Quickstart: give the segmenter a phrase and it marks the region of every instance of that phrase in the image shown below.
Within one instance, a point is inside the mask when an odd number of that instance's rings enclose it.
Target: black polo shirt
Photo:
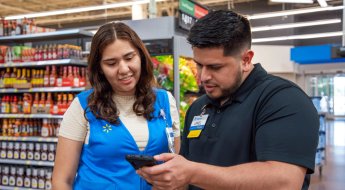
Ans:
[[[219,166],[231,166],[254,161],[278,161],[285,162],[301,166],[307,168],[307,173],[314,173],[315,156],[318,139],[319,120],[317,112],[309,98],[301,89],[291,82],[269,74],[262,68],[260,64],[255,64],[254,69],[236,92],[229,99],[226,103],[220,106],[219,102],[210,99],[207,95],[203,95],[193,103],[187,112],[185,122],[185,127],[182,138],[181,154],[189,160]],[[195,138],[186,138],[189,132],[189,128],[194,117],[201,114],[204,108],[207,115],[209,114],[206,124],[199,137]],[[192,186],[190,189],[199,189]]]

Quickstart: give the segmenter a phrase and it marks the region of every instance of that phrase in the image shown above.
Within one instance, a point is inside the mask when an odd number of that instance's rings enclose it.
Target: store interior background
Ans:
[[[345,186],[345,141],[345,62],[330,60],[306,64],[297,63],[291,59],[291,49],[295,47],[308,46],[315,46],[331,44],[343,47],[344,32],[343,11],[343,0],[326,0],[327,7],[341,7],[335,10],[257,19],[250,19],[253,28],[265,26],[272,26],[293,23],[301,23],[333,19],[341,20],[331,24],[327,24],[283,29],[259,31],[253,31],[253,39],[267,39],[267,41],[261,42],[253,40],[254,63],[260,62],[269,73],[283,77],[296,83],[310,96],[318,99],[319,110],[325,116],[326,143],[325,160],[322,164],[322,174],[318,168],[312,178],[311,190],[317,190],[330,189],[334,190],[341,189]],[[175,90],[174,94],[179,103],[181,97],[190,94],[195,95],[197,90],[195,86],[181,85],[175,82],[181,79],[177,70],[181,70],[185,66],[192,67],[191,62],[192,53],[184,38],[188,32],[177,27],[177,22],[171,17],[179,17],[179,0],[156,1],[152,0],[143,4],[75,13],[40,17],[34,18],[37,26],[63,30],[75,28],[94,32],[101,25],[110,21],[123,20],[134,28],[145,41],[158,64],[164,62],[167,66],[162,69],[168,68],[167,75],[170,75],[170,83],[165,84],[171,90]],[[196,0],[195,2],[209,9],[231,9],[243,14],[251,16],[274,12],[285,12],[296,9],[311,9],[322,8],[318,0],[312,0],[308,3],[289,3],[273,2],[269,0]],[[121,0],[96,0],[92,1],[78,0],[63,1],[59,0],[0,0],[0,17],[26,14],[49,11],[72,9],[80,7],[92,7],[110,4],[133,2]],[[301,39],[270,41],[266,38],[277,37],[296,36],[302,35]],[[329,33],[329,37],[306,38],[306,34],[324,34]],[[89,43],[83,43],[83,50],[87,51]],[[190,88],[194,93],[187,92]],[[184,89],[183,96],[179,93]],[[185,108],[180,103],[180,109]],[[189,79],[184,78],[188,83]],[[162,48],[167,50],[162,52]],[[186,100],[186,104],[191,103]]]

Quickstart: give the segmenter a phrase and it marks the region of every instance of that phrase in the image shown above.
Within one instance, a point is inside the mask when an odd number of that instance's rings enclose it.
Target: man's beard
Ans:
[[[238,71],[236,76],[234,84],[228,88],[221,89],[221,96],[216,98],[213,98],[209,96],[210,98],[215,100],[221,102],[228,99],[233,96],[233,95],[238,89],[241,86],[242,82],[242,75],[241,71]]]

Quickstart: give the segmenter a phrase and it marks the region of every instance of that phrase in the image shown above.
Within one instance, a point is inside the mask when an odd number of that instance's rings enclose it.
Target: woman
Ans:
[[[175,101],[171,94],[163,90],[154,88],[155,84],[153,73],[153,67],[149,54],[142,41],[134,31],[125,24],[112,22],[101,26],[93,38],[88,62],[89,66],[89,78],[92,89],[81,93],[77,96],[65,114],[60,128],[55,165],[53,175],[53,189],[57,190],[64,189],[86,190],[129,189],[151,189],[150,185],[136,174],[135,170],[125,159],[125,155],[130,154],[154,155],[169,151],[166,133],[166,127],[174,127],[174,143],[177,153],[179,149],[179,122]]]

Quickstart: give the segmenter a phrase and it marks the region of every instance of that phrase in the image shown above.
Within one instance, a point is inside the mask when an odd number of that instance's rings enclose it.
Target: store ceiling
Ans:
[[[54,16],[35,18],[35,23],[40,26],[55,28],[73,28],[91,26],[98,26],[108,21],[117,20],[131,19],[132,13],[132,9],[129,7],[116,8],[104,10],[92,11]],[[124,0],[94,0],[90,1],[82,0],[0,0],[0,17],[4,17],[14,15],[33,13],[56,10],[68,9],[80,7],[94,6],[122,2],[129,2]],[[244,14],[250,15],[260,13],[293,9],[315,7],[319,7],[320,6],[316,0],[312,4],[290,3],[283,4],[281,3],[273,3],[268,0],[194,0],[197,2],[211,9],[232,9]],[[260,21],[253,21],[251,25],[255,26],[280,24],[286,22],[293,22],[301,20],[311,20],[325,17],[318,13],[307,16],[298,17],[291,19],[282,18],[273,20],[271,19]],[[157,2],[157,16],[177,16],[178,0],[167,0],[162,2]],[[326,0],[329,6],[338,6],[343,4],[343,0]],[[329,18],[335,17],[340,18],[342,17],[342,10],[327,14]],[[342,26],[341,23],[333,28],[329,26],[330,30],[341,30]],[[295,30],[288,33],[295,33],[299,30]],[[272,34],[268,33],[265,35],[269,36]],[[261,37],[262,33],[257,35]],[[339,42],[339,38],[335,40]]]

